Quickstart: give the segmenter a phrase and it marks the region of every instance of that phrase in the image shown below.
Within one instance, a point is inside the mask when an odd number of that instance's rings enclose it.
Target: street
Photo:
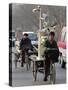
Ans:
[[[31,66],[30,70],[27,71],[26,69],[26,65],[25,64],[23,68],[21,67],[19,62],[18,61],[18,66],[15,70],[14,60],[14,56],[13,54],[12,68],[12,85],[15,86],[26,86],[39,85],[45,85],[50,84],[49,80],[46,82],[43,81],[44,75],[42,73],[38,72],[37,76],[37,80],[35,83],[33,80],[32,67],[32,63]],[[58,62],[56,65],[56,84],[65,84],[66,82],[66,69],[62,69],[60,64]]]
[[[66,43],[66,33],[67,31],[66,26],[67,28],[66,19],[66,6],[55,6],[49,5],[25,4],[19,4],[14,3],[9,5],[9,9],[10,13],[9,14],[10,18],[9,27],[10,25],[9,32],[9,47],[13,47],[8,51],[13,51],[11,52],[10,53],[9,67],[10,69],[10,80],[11,78],[12,75],[12,81],[12,86],[25,86],[42,85],[50,85],[50,77],[45,83],[44,78],[44,74],[39,72],[37,72],[37,79],[35,82],[33,76],[33,71],[36,71],[36,64],[37,60],[42,60],[41,57],[47,54],[48,54],[47,56],[51,59],[55,61],[58,60],[59,55],[61,56],[60,60],[62,64],[62,66],[65,66],[66,60],[66,48],[67,50]],[[27,72],[26,65],[25,63],[23,68],[22,66],[21,68],[21,62],[18,62],[17,64],[17,68],[15,68],[15,62],[13,62],[18,59],[20,54],[21,54],[23,60],[27,62],[28,62],[28,60],[24,60],[24,58],[26,50],[29,50],[36,51],[38,56],[37,59],[33,58],[31,62],[30,68]],[[68,71],[64,68],[61,68],[61,64],[59,62],[55,64],[55,67],[53,71],[56,69],[56,80],[55,84],[65,84],[66,82],[66,71]],[[16,54],[16,58],[15,60],[15,56],[13,53],[15,53]],[[22,55],[20,52],[20,48],[22,51]],[[12,70],[12,74],[11,76],[11,69]],[[51,72],[53,68],[52,66],[51,70]],[[19,53],[17,54],[16,53],[17,51]],[[35,62],[34,63],[34,64],[31,63]],[[34,56],[34,51],[33,54]],[[27,54],[26,57],[27,59]],[[12,20],[12,24],[11,22]],[[53,53],[52,51],[53,49]],[[33,67],[34,65],[34,69]],[[11,54],[12,53],[12,56]],[[51,56],[53,57],[50,57]]]

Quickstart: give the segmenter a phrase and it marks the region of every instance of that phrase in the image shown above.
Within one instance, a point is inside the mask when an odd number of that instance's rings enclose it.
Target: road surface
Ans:
[[[12,85],[15,86],[25,86],[38,85],[45,85],[50,84],[49,80],[46,82],[43,81],[44,76],[45,75],[39,72],[38,71],[37,80],[35,83],[33,80],[32,67],[32,63],[31,66],[30,70],[27,71],[26,69],[26,65],[24,65],[23,69],[21,66],[20,68],[20,63],[18,63],[18,65],[17,69],[15,69],[14,58],[14,54],[13,56],[12,60],[13,58],[12,65]],[[66,82],[66,69],[62,69],[60,64],[58,62],[56,65],[56,84],[65,84]]]

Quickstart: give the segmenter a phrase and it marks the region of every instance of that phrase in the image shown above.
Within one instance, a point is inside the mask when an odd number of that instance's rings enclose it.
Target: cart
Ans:
[[[32,70],[33,68],[32,73],[33,71],[33,78],[35,82],[37,79],[37,73],[39,69],[40,69],[44,70],[43,66],[44,67],[43,65],[46,65],[44,63],[44,59],[39,60],[35,59],[38,57],[35,55],[31,55],[29,58],[31,59],[33,66]]]
[[[28,58],[30,58],[33,64],[32,70],[33,68],[32,73],[33,71],[33,79],[36,83],[37,79],[37,72],[41,72],[41,73],[45,74],[44,70],[45,70],[44,66],[45,68],[45,58],[37,59],[37,56],[36,55],[32,55]],[[51,84],[55,84],[56,79],[56,75],[55,64],[52,64],[51,62],[50,67],[50,76],[49,74],[50,78],[50,82]]]

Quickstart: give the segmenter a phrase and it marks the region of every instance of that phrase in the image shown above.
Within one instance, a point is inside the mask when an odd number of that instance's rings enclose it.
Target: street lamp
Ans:
[[[41,8],[42,7],[38,6],[32,10],[33,13],[38,12],[39,12],[39,30],[40,32],[42,28],[41,27],[41,21],[43,18],[41,16]],[[42,58],[41,57],[41,48],[40,50],[41,46],[40,47],[41,40],[41,36],[39,32],[38,34],[39,38],[38,39],[38,59]]]
[[[39,30],[41,30],[41,8],[42,7],[38,6],[32,10],[33,13],[38,12],[39,12]]]

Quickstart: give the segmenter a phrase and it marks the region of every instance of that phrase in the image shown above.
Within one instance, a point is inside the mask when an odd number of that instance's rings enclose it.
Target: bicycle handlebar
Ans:
[[[59,50],[56,48],[46,48],[46,50]]]

